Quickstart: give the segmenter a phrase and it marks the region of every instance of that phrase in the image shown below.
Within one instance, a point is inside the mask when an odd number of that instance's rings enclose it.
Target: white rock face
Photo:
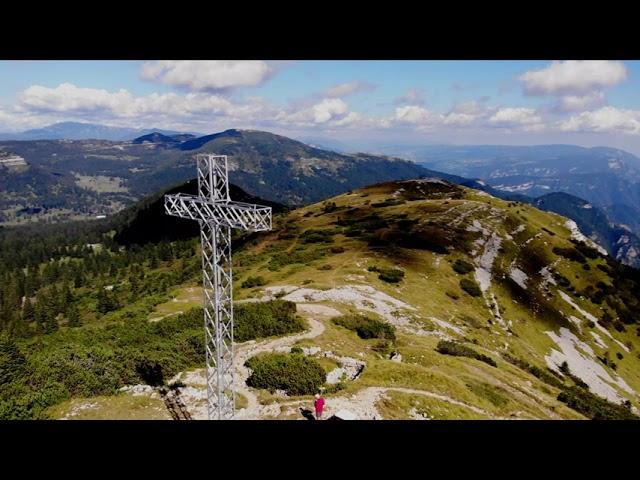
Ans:
[[[450,330],[454,332],[459,335],[464,336],[465,334],[465,330],[460,327],[458,327],[446,321],[438,319],[439,318],[433,317],[429,317],[429,319],[442,328],[446,330]]]
[[[558,292],[561,298],[587,319],[595,323],[597,328],[608,337],[619,345],[623,349],[628,353],[629,351],[628,347],[613,337],[609,331],[599,323],[599,320],[595,316],[584,310],[580,307],[572,300],[570,296],[563,292],[559,290]]]
[[[526,281],[527,283],[528,278],[527,274],[521,270],[517,268],[511,268],[510,274],[510,278],[516,282],[520,287],[526,290],[527,288]]]
[[[556,281],[551,273],[550,268],[552,266],[547,266],[542,268],[539,272],[543,279],[543,281],[541,287],[543,287],[547,285],[548,284],[557,285]]]
[[[327,301],[345,304],[356,307],[357,309],[374,312],[381,316],[391,323],[397,325],[407,325],[411,322],[408,317],[402,314],[402,310],[415,311],[414,307],[368,285],[347,285],[325,290],[320,290],[308,288],[302,288],[287,286],[277,286],[264,288],[269,293],[276,293],[284,290],[288,293],[282,299],[295,302],[316,302]]]
[[[612,377],[597,360],[593,351],[589,345],[583,342],[567,328],[562,327],[558,334],[551,331],[544,332],[559,346],[560,350],[552,349],[549,355],[545,356],[545,360],[549,368],[558,371],[561,364],[566,361],[571,372],[588,384],[592,392],[616,403],[621,403],[625,400],[618,392],[614,385],[629,393],[635,394],[634,390],[619,376]]]
[[[487,241],[483,252],[481,256],[475,259],[478,265],[475,272],[476,281],[478,282],[483,293],[487,291],[491,284],[491,270],[501,244],[502,239],[493,232],[491,236]]]
[[[581,232],[574,220],[567,220],[565,223],[565,227],[571,231],[571,238],[578,241],[581,241],[594,248],[604,255],[608,255],[608,252],[601,246],[596,243],[592,240],[587,237]]]

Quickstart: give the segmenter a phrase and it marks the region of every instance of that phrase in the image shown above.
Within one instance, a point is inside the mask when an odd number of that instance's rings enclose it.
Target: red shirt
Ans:
[[[321,412],[322,412],[325,402],[324,398],[320,397],[321,398],[316,399],[314,403],[314,404],[316,411]]]

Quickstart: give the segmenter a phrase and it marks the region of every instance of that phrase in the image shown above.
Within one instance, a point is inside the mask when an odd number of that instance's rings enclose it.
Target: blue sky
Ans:
[[[596,61],[297,61],[293,62],[227,61],[1,61],[0,66],[0,131],[7,132],[36,128],[60,121],[77,121],[143,128],[153,127],[210,133],[229,128],[261,129],[296,137],[316,137],[375,144],[392,143],[518,144],[571,143],[588,146],[605,145],[640,152],[640,62]]]

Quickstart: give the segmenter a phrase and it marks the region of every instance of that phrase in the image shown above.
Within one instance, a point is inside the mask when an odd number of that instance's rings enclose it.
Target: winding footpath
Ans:
[[[243,365],[249,358],[264,352],[272,352],[283,348],[290,347],[300,340],[316,338],[324,332],[325,326],[318,318],[330,318],[340,315],[339,311],[326,305],[319,304],[299,303],[297,307],[299,312],[303,313],[309,324],[310,328],[304,332],[293,335],[260,341],[249,341],[237,346],[234,370],[236,391],[247,399],[247,407],[237,410],[235,418],[241,420],[276,418],[283,412],[299,414],[299,407],[311,408],[310,400],[297,400],[278,402],[266,405],[260,404],[255,390],[245,384],[251,372]],[[351,395],[332,396],[327,399],[326,418],[341,410],[348,410],[360,419],[379,420],[383,418],[375,406],[389,391],[425,396],[468,409],[477,414],[494,419],[499,418],[482,409],[441,394],[424,390],[399,387],[366,387]],[[206,386],[204,390],[199,389],[200,395],[191,397],[201,405],[191,404],[187,391],[183,391],[183,397],[193,419],[206,419],[206,392]],[[186,378],[190,384],[205,386],[205,369],[199,369],[187,373]],[[195,390],[191,386],[185,390]]]

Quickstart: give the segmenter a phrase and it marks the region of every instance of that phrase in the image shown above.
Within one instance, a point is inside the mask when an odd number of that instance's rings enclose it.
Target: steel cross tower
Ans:
[[[261,231],[270,230],[272,226],[272,208],[232,201],[229,195],[227,156],[221,155],[201,154],[196,156],[198,177],[198,195],[177,194],[164,196],[166,214],[196,220],[200,223],[202,251],[204,325],[205,331],[206,373],[208,396],[208,419],[233,419],[235,407],[235,396],[233,368],[234,357],[231,234],[231,228],[237,228],[248,231]]]

